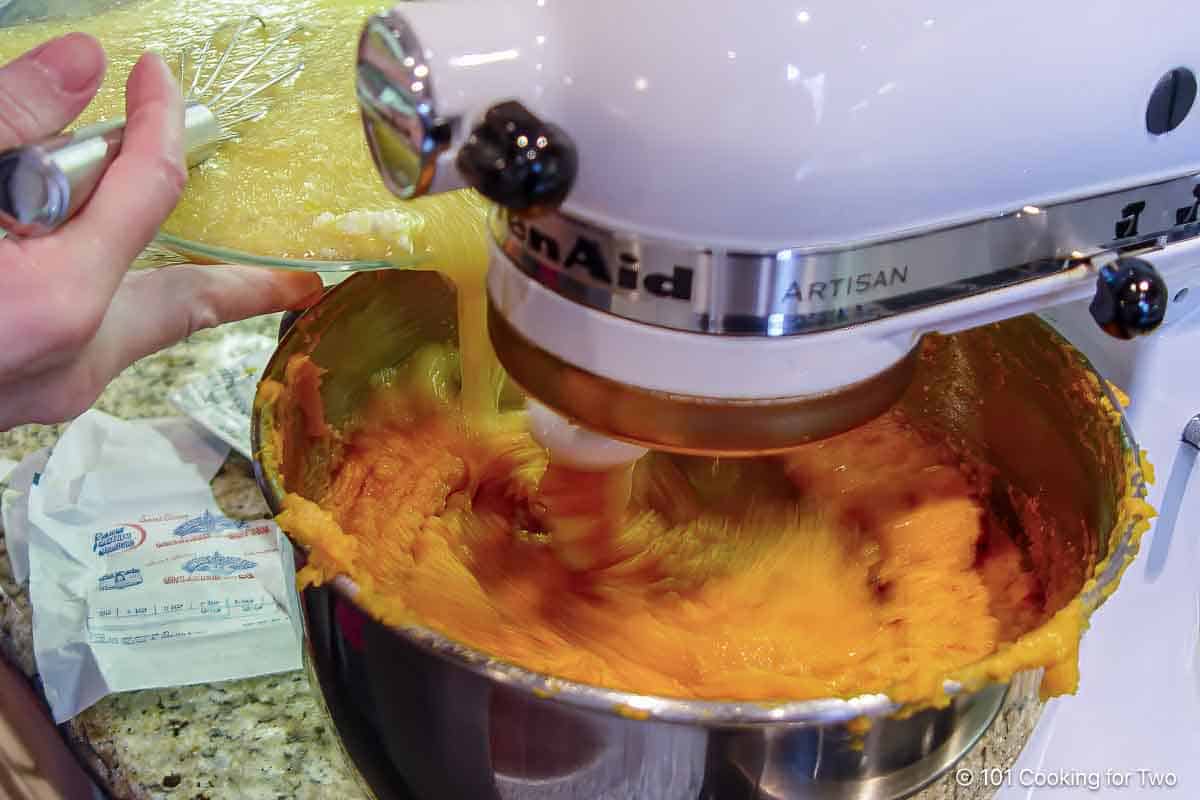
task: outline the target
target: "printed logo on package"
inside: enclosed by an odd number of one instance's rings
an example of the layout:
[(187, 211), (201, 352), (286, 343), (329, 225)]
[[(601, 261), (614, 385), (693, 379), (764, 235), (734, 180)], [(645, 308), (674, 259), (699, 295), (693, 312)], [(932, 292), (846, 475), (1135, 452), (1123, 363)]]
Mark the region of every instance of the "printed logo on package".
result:
[(187, 520), (176, 527), (172, 533), (176, 536), (182, 537), (203, 534), (211, 534), (228, 530), (239, 530), (245, 527), (245, 522), (234, 520), (221, 515), (215, 515), (206, 510), (202, 514)]
[(139, 585), (143, 582), (142, 574), (140, 569), (134, 568), (118, 571), (104, 575), (99, 578), (99, 590), (102, 591), (124, 589)]
[(214, 551), (212, 555), (195, 557), (182, 564), (182, 570), (188, 574), (205, 573), (212, 575), (226, 577), (257, 567), (257, 562), (234, 556), (226, 556)]
[(141, 526), (136, 524), (128, 523), (119, 525), (113, 528), (95, 533), (92, 548), (93, 552), (101, 556), (105, 556), (134, 549), (142, 544), (146, 539), (146, 530)]

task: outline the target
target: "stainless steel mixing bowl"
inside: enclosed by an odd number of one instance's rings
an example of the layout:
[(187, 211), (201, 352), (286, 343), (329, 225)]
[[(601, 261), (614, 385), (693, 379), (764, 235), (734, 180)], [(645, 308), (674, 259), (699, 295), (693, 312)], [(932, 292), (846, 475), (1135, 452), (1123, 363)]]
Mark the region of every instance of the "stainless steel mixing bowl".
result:
[[(944, 772), (970, 749), (992, 722), (1010, 687), (997, 684), (957, 693), (948, 708), (910, 713), (882, 695), (779, 704), (695, 702), (630, 694), (566, 682), (500, 662), (424, 628), (391, 629), (371, 621), (354, 606), (355, 586), (347, 579), (304, 593), (310, 662), (347, 749), (366, 780), (380, 798), (640, 798), (894, 798), (914, 793)], [(1137, 545), (1128, 519), (1115, 531), (1121, 498), (1145, 494), (1136, 449), (1120, 418), (1102, 403), (1104, 388), (1081, 355), (1040, 320), (1028, 316), (941, 340), (923, 358), (903, 404), (919, 423), (941, 431), (996, 468), (994, 497), (1002, 504), (1009, 487), (1036, 499), (1044, 513), (1058, 524), (1049, 536), (1020, 542), (1028, 562), (1047, 586), (1047, 603), (1056, 610), (1078, 595), (1113, 548), (1118, 556), (1083, 597), (1087, 609), (1100, 604), (1117, 576), (1116, 563)], [(307, 353), (325, 372), (321, 389), (328, 420), (336, 427), (351, 422), (375, 372), (403, 361), (424, 341), (455, 341), (455, 297), (452, 285), (432, 271), (360, 273), (330, 291), (285, 332), (264, 378), (280, 380), (289, 357)], [(285, 490), (318, 498), (337, 457), (326, 449), (302, 446), (303, 431), (274, 430), (282, 416), (271, 402), (256, 403), (253, 432), (259, 483), (276, 512)], [(270, 443), (278, 432), (291, 442), (285, 464), (276, 463)], [(849, 723), (862, 715), (874, 721), (864, 738)], [(1026, 673), (1018, 683), (1028, 691), (1038, 683)]]

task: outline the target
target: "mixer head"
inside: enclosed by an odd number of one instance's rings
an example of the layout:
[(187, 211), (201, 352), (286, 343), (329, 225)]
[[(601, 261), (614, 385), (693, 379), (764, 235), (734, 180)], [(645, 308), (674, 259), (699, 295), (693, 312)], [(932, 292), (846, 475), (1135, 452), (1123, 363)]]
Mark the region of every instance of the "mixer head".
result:
[[(368, 142), (385, 183), (401, 198), (469, 185), (496, 202), (488, 283), (490, 335), (504, 367), (530, 395), (583, 427), (647, 447), (695, 453), (743, 455), (781, 450), (858, 425), (885, 410), (908, 388), (921, 336), (959, 330), (1090, 296), (1096, 322), (1119, 339), (1142, 335), (1161, 323), (1168, 299), (1164, 274), (1200, 263), (1200, 131), (1186, 15), (1167, 4), (1153, 14), (1097, 14), (1077, 2), (1043, 13), (938, 1), (918, 12), (881, 3), (768, 3), (737, 17), (683, 0), (653, 3), (475, 1), (402, 5), (369, 21), (359, 42), (358, 91)], [(1115, 63), (1087, 42), (1144, 36), (1156, 47)], [(1013, 67), (1010, 42), (1024, 42), (1019, 70)], [(1105, 86), (1104, 93), (1063, 90), (1069, 86)], [(1080, 125), (1100, 117), (1111, 125)]]

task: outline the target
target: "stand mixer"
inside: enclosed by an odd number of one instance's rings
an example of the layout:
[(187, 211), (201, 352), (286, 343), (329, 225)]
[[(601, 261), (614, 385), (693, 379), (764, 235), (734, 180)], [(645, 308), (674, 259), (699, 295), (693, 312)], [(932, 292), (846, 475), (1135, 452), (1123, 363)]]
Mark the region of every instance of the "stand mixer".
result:
[[(1183, 791), (1200, 784), (1200, 686), (1196, 673), (1195, 568), (1172, 535), (1179, 517), (1200, 512), (1186, 491), (1192, 444), (1178, 445), (1195, 403), (1188, 290), (1200, 265), (1200, 147), (1192, 14), (1165, 3), (1137, 9), (1113, 2), (1031, 9), (931, 2), (916, 8), (821, 2), (760, 4), (751, 12), (679, 2), (590, 4), (576, 0), (408, 3), (369, 21), (360, 41), (358, 91), (370, 150), (387, 185), (401, 199), (469, 185), (494, 201), (488, 326), (503, 367), (533, 399), (533, 431), (557, 459), (599, 469), (630, 462), (648, 448), (725, 456), (771, 453), (849, 429), (884, 411), (909, 387), (917, 344), (925, 333), (950, 333), (1033, 312), (1041, 312), (1133, 397), (1132, 421), (1166, 479), (1149, 499), (1165, 511), (1145, 565), (1132, 568), (1119, 610), (1100, 612), (1082, 653), (1082, 696), (1052, 706), (1017, 767), (994, 784), (1007, 797), (1024, 796), (1048, 770), (1172, 773)], [(1095, 796), (1060, 785), (1054, 797)], [(1132, 678), (1161, 663), (1164, 677)], [(1114, 55), (1106, 44), (1138, 43)]]
[[(370, 148), (390, 190), (403, 197), (469, 184), (496, 202), (489, 290), (492, 341), (505, 368), (529, 394), (582, 427), (650, 448), (729, 455), (771, 452), (853, 427), (886, 409), (907, 386), (915, 344), (924, 332), (948, 333), (1089, 296), (1096, 323), (1116, 337), (1133, 338), (1159, 325), (1169, 300), (1165, 280), (1199, 260), (1199, 133), (1189, 114), (1196, 95), (1187, 21), (1144, 31), (1154, 46), (1137, 61), (1098, 59), (1093, 41), (1137, 32), (1114, 4), (1038, 12), (964, 10), (941, 2), (902, 12), (879, 6), (769, 4), (739, 18), (681, 3), (596, 8), (562, 1), (409, 4), (368, 24), (360, 44), (358, 88)], [(1026, 43), (1015, 65), (1006, 49), (1011, 41)], [(571, 457), (587, 459), (586, 443)]]

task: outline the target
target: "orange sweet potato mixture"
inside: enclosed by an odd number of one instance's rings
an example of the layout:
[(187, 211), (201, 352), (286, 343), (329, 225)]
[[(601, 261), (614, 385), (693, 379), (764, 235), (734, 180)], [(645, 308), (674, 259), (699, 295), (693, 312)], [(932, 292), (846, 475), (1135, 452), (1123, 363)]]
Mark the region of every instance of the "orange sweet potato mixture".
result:
[[(311, 552), (300, 583), (321, 583), (340, 573), (358, 581), (360, 603), (386, 624), (421, 624), (509, 662), (566, 679), (641, 693), (698, 699), (793, 700), (889, 691), (895, 698), (936, 696), (947, 673), (984, 658), (1046, 620), (1041, 586), (1024, 570), (1010, 536), (989, 514), (974, 471), (948, 448), (923, 436), (896, 410), (861, 428), (777, 458), (722, 462), (652, 452), (629, 471), (586, 473), (550, 466), (519, 413), (499, 414), (488, 425), (468, 424), (454, 405), (408, 383), (381, 390), (356, 427), (339, 437), (340, 461), (323, 497), (287, 496), (279, 524)], [(300, 358), (287, 371), (310, 426), (322, 427), (315, 366)], [(1069, 625), (1059, 653), (1073, 655)]]

